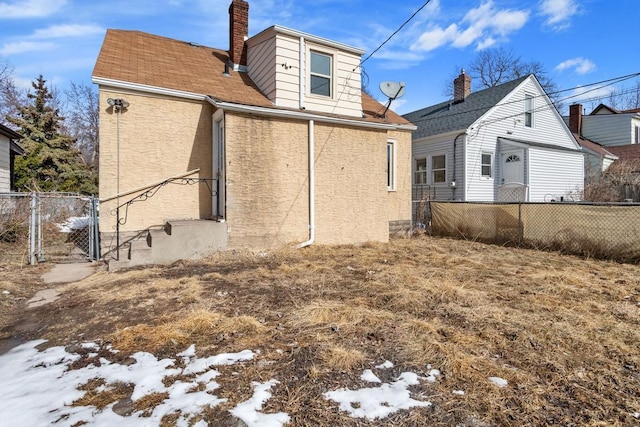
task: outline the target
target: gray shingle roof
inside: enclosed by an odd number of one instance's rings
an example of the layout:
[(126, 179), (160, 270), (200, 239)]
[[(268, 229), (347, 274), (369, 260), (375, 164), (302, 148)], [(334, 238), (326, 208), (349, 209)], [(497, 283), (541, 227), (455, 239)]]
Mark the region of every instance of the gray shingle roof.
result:
[(530, 76), (525, 76), (503, 84), (472, 93), (462, 102), (447, 101), (403, 115), (402, 116), (419, 127), (413, 133), (414, 140), (430, 136), (466, 129), (504, 98)]

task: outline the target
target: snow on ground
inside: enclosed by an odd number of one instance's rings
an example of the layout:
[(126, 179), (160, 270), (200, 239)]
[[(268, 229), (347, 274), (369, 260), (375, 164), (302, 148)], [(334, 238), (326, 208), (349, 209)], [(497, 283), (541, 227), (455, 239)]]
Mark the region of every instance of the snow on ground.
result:
[(66, 233), (70, 233), (74, 230), (80, 230), (90, 226), (92, 219), (91, 217), (71, 217), (66, 219), (63, 223), (56, 224), (60, 232)]
[[(207, 407), (212, 408), (227, 400), (214, 395), (220, 385), (214, 380), (222, 374), (213, 368), (252, 360), (256, 354), (250, 350), (197, 358), (194, 344), (177, 355), (176, 359), (158, 359), (150, 353), (139, 352), (132, 355), (135, 363), (119, 364), (100, 357), (99, 362), (77, 369), (70, 369), (70, 365), (84, 356), (68, 352), (62, 347), (52, 347), (40, 352), (36, 347), (46, 341), (38, 340), (20, 345), (0, 357), (0, 420), (10, 420), (10, 425), (23, 426), (50, 425), (69, 426), (85, 424), (95, 426), (112, 426), (124, 423), (128, 426), (157, 426), (165, 415), (179, 413), (178, 427), (192, 425), (199, 427), (207, 424), (196, 417)], [(354, 390), (340, 389), (324, 393), (324, 397), (339, 404), (340, 410), (345, 411), (355, 418), (379, 419), (403, 409), (432, 406), (430, 402), (413, 399), (408, 388), (422, 381), (435, 382), (440, 372), (432, 368), (425, 378), (411, 372), (404, 372), (394, 381), (384, 384), (372, 370), (366, 369), (360, 379), (377, 385)], [(113, 411), (115, 402), (100, 410), (93, 406), (70, 406), (86, 394), (77, 388), (93, 379), (101, 379), (105, 382), (97, 391), (107, 391), (119, 383), (133, 384), (132, 402), (156, 393), (166, 393), (167, 397), (150, 412), (134, 411), (125, 417)], [(271, 388), (278, 384), (278, 380), (272, 379), (263, 383), (253, 382), (253, 396), (230, 410), (231, 414), (241, 420), (249, 427), (281, 427), (291, 419), (287, 413), (264, 413), (261, 408), (272, 397)], [(99, 345), (84, 342), (81, 347), (90, 352), (89, 357), (97, 357)], [(180, 379), (167, 386), (163, 381), (164, 377), (180, 375)], [(374, 369), (389, 369), (394, 365), (387, 361)]]
[(488, 377), (489, 381), (501, 388), (506, 386), (508, 385), (508, 381), (502, 378), (498, 377)]

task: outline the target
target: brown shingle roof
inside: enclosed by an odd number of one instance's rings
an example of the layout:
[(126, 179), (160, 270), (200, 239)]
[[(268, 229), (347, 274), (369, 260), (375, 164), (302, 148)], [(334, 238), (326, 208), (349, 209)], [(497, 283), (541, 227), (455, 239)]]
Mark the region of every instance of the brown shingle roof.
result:
[[(231, 71), (229, 76), (223, 75), (228, 59), (228, 52), (221, 50), (137, 31), (108, 29), (93, 72), (93, 77), (132, 83), (206, 95), (221, 101), (263, 107), (282, 109), (277, 107), (264, 95), (247, 74)], [(395, 112), (388, 110), (386, 119), (378, 117), (376, 113), (383, 112), (384, 106), (366, 94), (362, 92), (363, 121), (400, 124), (411, 124)]]
[(583, 137), (577, 133), (573, 133), (573, 135), (576, 140), (581, 146), (590, 150), (604, 157), (616, 157), (610, 150), (606, 149), (601, 145), (588, 139)]
[(628, 145), (616, 146), (612, 146), (606, 147), (609, 151), (617, 156), (621, 160), (640, 160), (640, 144), (630, 144)]

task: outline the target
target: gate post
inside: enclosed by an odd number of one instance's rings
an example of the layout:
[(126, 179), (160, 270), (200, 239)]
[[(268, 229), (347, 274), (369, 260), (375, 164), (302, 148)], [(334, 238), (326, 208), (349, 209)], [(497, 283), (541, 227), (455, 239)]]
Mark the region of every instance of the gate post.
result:
[(29, 238), (29, 261), (30, 265), (36, 265), (35, 249), (36, 241), (36, 198), (35, 193), (31, 193), (30, 200), (30, 215)]

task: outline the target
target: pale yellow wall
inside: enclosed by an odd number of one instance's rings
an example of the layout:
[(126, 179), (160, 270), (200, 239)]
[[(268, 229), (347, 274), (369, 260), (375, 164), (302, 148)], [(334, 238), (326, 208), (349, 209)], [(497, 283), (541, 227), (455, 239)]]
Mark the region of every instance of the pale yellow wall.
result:
[(227, 113), (225, 117), (226, 140), (226, 218), (228, 226), (230, 247), (251, 247), (256, 248), (277, 247), (295, 241), (307, 240), (308, 226), (307, 136), (309, 131), (305, 121), (279, 121), (269, 118), (250, 117)]
[(407, 221), (411, 219), (411, 208), (412, 172), (412, 143), (410, 131), (390, 131), (388, 135), (390, 139), (396, 140), (397, 149), (397, 184), (396, 191), (388, 192), (388, 221)]
[[(308, 148), (309, 122), (243, 115), (227, 111), (225, 115), (226, 149), (226, 218), (230, 248), (268, 248), (306, 241), (309, 236)], [(411, 133), (345, 127), (315, 122), (316, 244), (336, 244), (389, 240), (389, 221), (410, 220), (411, 166)], [(206, 103), (130, 93), (116, 92), (100, 88), (101, 117), (100, 138), (100, 198), (116, 195), (116, 115), (108, 108), (107, 98), (125, 98), (131, 105), (120, 117), (120, 188), (122, 192), (156, 182), (198, 168), (202, 169), (195, 177), (211, 178), (212, 107)], [(129, 209), (127, 223), (121, 226), (121, 232), (136, 231), (174, 219), (207, 218), (211, 213), (211, 196), (204, 185), (188, 186), (169, 184), (148, 200), (133, 204)], [(386, 145), (389, 137), (397, 141), (397, 191), (388, 192), (386, 178)], [(115, 201), (101, 203), (101, 232), (115, 232)], [(121, 196), (121, 203), (130, 200), (131, 196)]]
[[(225, 117), (226, 122), (227, 198), (227, 215), (230, 247), (275, 247), (307, 240), (309, 235), (308, 138), (310, 124), (306, 121), (289, 121), (270, 118), (259, 118), (227, 113)], [(389, 134), (384, 130), (356, 129), (315, 122), (314, 130), (315, 138), (316, 244), (336, 244), (372, 241), (387, 241), (389, 236), (389, 220), (410, 220), (411, 132), (394, 132)], [(386, 146), (388, 137), (396, 138), (398, 148), (398, 181), (397, 192), (387, 191)]]
[[(121, 193), (199, 168), (200, 172), (193, 177), (211, 178), (211, 116), (214, 108), (205, 102), (183, 100), (130, 92), (117, 92), (101, 86), (100, 93), (100, 198), (104, 199), (117, 194), (117, 116), (107, 104), (107, 98), (123, 98), (131, 104), (120, 116), (120, 140), (119, 144), (120, 188)], [(153, 225), (162, 225), (165, 221), (173, 219), (189, 219), (209, 217), (211, 213), (211, 196), (205, 185), (199, 184), (186, 186), (169, 184), (159, 190), (151, 199), (130, 205), (126, 224), (121, 226), (121, 231), (141, 230)], [(115, 231), (115, 212), (116, 200), (101, 203), (100, 214), (100, 230), (107, 233)], [(120, 197), (121, 204), (132, 198), (136, 194)], [(121, 207), (121, 218), (126, 214)]]

